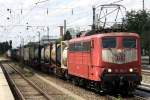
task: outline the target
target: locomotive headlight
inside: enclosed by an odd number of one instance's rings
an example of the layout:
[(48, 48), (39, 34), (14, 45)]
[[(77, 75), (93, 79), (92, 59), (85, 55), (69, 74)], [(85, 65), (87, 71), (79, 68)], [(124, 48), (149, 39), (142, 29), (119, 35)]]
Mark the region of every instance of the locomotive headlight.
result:
[(110, 74), (112, 71), (112, 69), (109, 68), (108, 71)]
[(118, 49), (117, 52), (120, 53), (123, 51), (120, 49)]
[(133, 72), (133, 68), (131, 68), (130, 67), (129, 72)]

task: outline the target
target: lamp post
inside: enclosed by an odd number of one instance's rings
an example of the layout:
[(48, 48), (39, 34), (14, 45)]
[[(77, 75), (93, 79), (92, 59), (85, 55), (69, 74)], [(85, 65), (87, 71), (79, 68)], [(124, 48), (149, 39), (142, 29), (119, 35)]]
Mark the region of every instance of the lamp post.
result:
[(24, 46), (24, 39), (25, 38), (21, 37), (21, 31), (19, 36), (20, 38), (20, 54), (21, 60), (20, 60), (22, 64), (24, 60), (24, 48), (23, 50)]
[(48, 43), (49, 41), (49, 26), (47, 26), (47, 31)]
[(143, 12), (145, 9), (145, 1), (144, 0), (142, 1), (143, 5)]
[(40, 35), (41, 35), (39, 31), (37, 31), (39, 39), (39, 46), (38, 55), (39, 59), (38, 60), (39, 64), (41, 64), (41, 55), (40, 52), (41, 54), (41, 50), (40, 39)]

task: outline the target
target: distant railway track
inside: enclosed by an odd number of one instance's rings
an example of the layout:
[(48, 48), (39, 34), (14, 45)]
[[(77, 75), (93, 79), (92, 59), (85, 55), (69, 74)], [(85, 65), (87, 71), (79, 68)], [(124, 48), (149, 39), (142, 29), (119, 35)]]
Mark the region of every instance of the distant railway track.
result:
[(22, 100), (34, 99), (39, 100), (53, 100), (53, 98), (48, 95), (43, 91), (35, 84), (24, 76), (23, 74), (13, 67), (8, 64), (3, 64), (1, 65), (3, 69), (4, 70), (8, 80), (10, 80), (8, 81), (12, 83), (10, 83), (12, 87), (13, 85), (15, 89), (13, 90), (16, 90), (12, 92), (16, 92), (17, 98), (17, 99)]
[(135, 95), (134, 95), (130, 97), (131, 96), (127, 97), (129, 96), (123, 97), (121, 96), (117, 97), (109, 95), (107, 95), (106, 98), (106, 100), (147, 100), (147, 98), (141, 96)]
[[(130, 96), (123, 96), (118, 94), (118, 96), (116, 96), (106, 95), (106, 100), (150, 100), (145, 97), (138, 94), (134, 94)], [(143, 91), (141, 90), (137, 90), (143, 92), (144, 90)]]
[(149, 90), (145, 88), (140, 87), (138, 88), (137, 89), (134, 95), (135, 100), (149, 100), (150, 98), (149, 99), (150, 90)]
[(140, 96), (134, 95), (134, 99), (132, 100), (148, 100), (145, 98)]
[(142, 70), (142, 74), (146, 75), (150, 75), (150, 70)]

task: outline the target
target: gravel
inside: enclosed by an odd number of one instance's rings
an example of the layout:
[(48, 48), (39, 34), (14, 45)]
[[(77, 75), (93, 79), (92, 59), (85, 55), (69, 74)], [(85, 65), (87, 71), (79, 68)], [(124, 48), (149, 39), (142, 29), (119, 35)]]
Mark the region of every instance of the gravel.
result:
[[(62, 79), (57, 78), (56, 76), (47, 74), (37, 71), (35, 71), (36, 74), (51, 82), (52, 82), (57, 85), (62, 87), (63, 88), (68, 89), (66, 90), (70, 91), (76, 95), (77, 95), (87, 100), (106, 100), (106, 96), (101, 95), (94, 92), (90, 90), (88, 90), (84, 88), (77, 86), (74, 85), (70, 82), (66, 81)], [(150, 76), (146, 75), (142, 75), (143, 79), (142, 83), (143, 82), (147, 84), (150, 84)], [(44, 87), (46, 92), (50, 93), (49, 94), (53, 93), (53, 90), (56, 88), (49, 86), (51, 88), (47, 88), (48, 86), (49, 85), (45, 82), (43, 83), (48, 85), (45, 87)], [(57, 100), (67, 100), (65, 97), (67, 96), (60, 91), (56, 94), (60, 94), (60, 97), (58, 96)], [(36, 78), (32, 79), (32, 76), (31, 78), (32, 80), (36, 82), (38, 79), (40, 78)], [(123, 98), (125, 99), (120, 99), (123, 100), (134, 100), (133, 98), (127, 99)], [(35, 74), (34, 77), (37, 77)], [(73, 99), (68, 99), (68, 100), (72, 100)], [(40, 82), (36, 83), (38, 84)], [(42, 83), (42, 82), (40, 83), (41, 85)], [(37, 79), (36, 81), (35, 79), (36, 79)], [(51, 93), (50, 91), (51, 89)], [(120, 100), (119, 98), (118, 100)]]

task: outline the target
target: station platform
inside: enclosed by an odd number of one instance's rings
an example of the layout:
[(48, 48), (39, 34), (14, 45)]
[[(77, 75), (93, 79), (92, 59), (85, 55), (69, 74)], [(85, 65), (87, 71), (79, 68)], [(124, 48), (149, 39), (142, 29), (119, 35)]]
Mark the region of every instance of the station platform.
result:
[(9, 86), (4, 74), (1, 68), (1, 65), (0, 67), (0, 100), (15, 100), (15, 99)]

